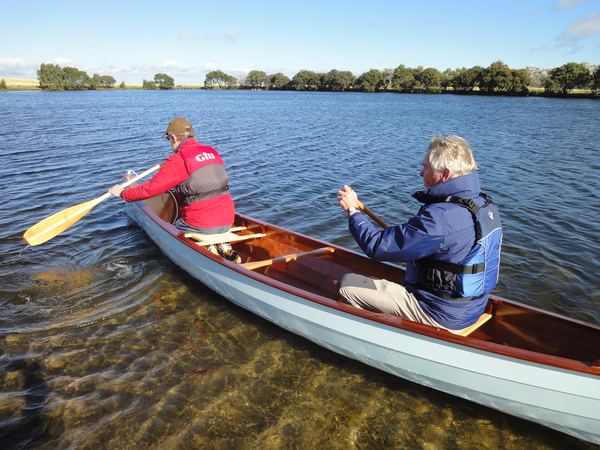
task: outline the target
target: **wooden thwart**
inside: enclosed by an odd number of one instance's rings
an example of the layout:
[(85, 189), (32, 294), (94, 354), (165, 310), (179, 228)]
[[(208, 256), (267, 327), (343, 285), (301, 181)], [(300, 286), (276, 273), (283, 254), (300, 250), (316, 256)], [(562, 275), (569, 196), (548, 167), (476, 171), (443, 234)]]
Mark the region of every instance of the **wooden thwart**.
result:
[(333, 253), (335, 249), (331, 247), (324, 247), (318, 249), (301, 253), (294, 254), (290, 254), (266, 260), (257, 261), (241, 264), (241, 266), (247, 269), (251, 270), (271, 265), (276, 262), (287, 262), (299, 259), (300, 258), (308, 256), (316, 256), (329, 253)]
[(264, 233), (258, 233), (239, 235), (234, 233), (234, 231), (241, 231), (247, 229), (244, 227), (235, 227), (230, 229), (230, 231), (226, 233), (208, 235), (196, 233), (185, 233), (185, 237), (192, 239), (200, 246), (206, 246), (215, 244), (232, 243), (251, 239), (260, 238), (267, 235)]
[(461, 330), (448, 330), (451, 332), (458, 335), (463, 336), (467, 336), (483, 325), (492, 318), (492, 313), (483, 313), (480, 317), (475, 323)]

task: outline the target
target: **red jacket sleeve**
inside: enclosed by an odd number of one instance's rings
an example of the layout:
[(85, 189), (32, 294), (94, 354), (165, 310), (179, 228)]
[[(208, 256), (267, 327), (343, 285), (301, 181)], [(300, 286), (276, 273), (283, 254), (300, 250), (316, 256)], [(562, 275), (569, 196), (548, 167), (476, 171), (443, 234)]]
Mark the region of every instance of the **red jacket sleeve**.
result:
[(121, 197), (128, 202), (143, 200), (156, 196), (165, 192), (188, 178), (188, 174), (183, 160), (179, 154), (172, 154), (165, 162), (157, 173), (147, 182), (141, 185), (128, 188), (122, 192)]

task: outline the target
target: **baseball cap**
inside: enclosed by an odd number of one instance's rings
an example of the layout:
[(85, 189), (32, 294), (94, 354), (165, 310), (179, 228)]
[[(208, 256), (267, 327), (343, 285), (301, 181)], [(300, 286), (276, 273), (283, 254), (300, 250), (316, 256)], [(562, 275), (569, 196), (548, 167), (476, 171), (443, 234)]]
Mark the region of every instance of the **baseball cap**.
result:
[(165, 132), (165, 135), (172, 134), (178, 134), (189, 133), (189, 136), (195, 136), (195, 132), (193, 128), (192, 129), (192, 124), (188, 120), (183, 117), (179, 117), (170, 121)]

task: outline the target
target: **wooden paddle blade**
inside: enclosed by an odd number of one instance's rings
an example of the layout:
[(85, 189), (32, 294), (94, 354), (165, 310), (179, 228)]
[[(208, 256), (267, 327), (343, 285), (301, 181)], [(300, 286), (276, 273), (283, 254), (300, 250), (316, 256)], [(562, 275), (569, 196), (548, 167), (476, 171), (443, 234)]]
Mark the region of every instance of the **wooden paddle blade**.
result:
[(95, 206), (107, 197), (104, 195), (90, 201), (76, 205), (58, 212), (42, 220), (30, 228), (24, 233), (23, 238), (26, 244), (33, 246), (41, 244), (51, 239), (72, 226), (91, 210)]

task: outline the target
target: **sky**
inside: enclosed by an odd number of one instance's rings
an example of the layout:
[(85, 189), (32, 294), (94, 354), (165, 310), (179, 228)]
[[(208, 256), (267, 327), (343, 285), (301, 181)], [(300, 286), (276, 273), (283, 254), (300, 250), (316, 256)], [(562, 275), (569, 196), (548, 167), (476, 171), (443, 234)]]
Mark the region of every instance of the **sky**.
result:
[(92, 74), (110, 75), (129, 84), (140, 84), (160, 71), (174, 77), (176, 84), (202, 84), (207, 72), (218, 69), (240, 78), (250, 70), (263, 70), (269, 74), (281, 72), (290, 77), (302, 69), (324, 72), (334, 69), (351, 71), (357, 76), (370, 69), (394, 68), (401, 64), (410, 67), (433, 67), (442, 71), (448, 68), (487, 66), (500, 59), (514, 69), (527, 67), (552, 68), (573, 61), (600, 65), (600, 0), (370, 0), (236, 1), (139, 1), (32, 0), (25, 2), (0, 0), (0, 77), (34, 78), (41, 63), (73, 66)]

